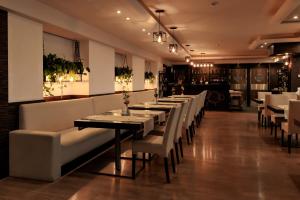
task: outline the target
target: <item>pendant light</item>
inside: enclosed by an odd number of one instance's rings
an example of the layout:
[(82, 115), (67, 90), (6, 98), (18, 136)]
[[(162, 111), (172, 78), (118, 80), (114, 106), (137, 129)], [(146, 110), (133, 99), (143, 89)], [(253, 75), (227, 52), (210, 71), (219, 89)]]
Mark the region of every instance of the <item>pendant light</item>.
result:
[(185, 62), (189, 63), (191, 59), (191, 57), (190, 56), (186, 56), (185, 58)]
[(157, 32), (153, 32), (153, 42), (157, 42), (159, 43), (166, 42), (167, 40), (167, 36), (166, 32), (162, 31), (160, 28), (160, 23), (161, 25), (160, 18), (160, 14), (165, 12), (163, 11), (165, 10), (156, 10), (156, 13), (158, 13), (158, 30)]
[[(169, 52), (171, 53), (175, 53), (173, 54), (177, 53), (178, 49), (178, 45), (174, 42), (174, 38), (172, 42), (172, 43), (169, 44)], [(174, 31), (178, 28), (176, 27), (170, 27), (170, 28), (173, 32), (173, 38), (174, 36)]]

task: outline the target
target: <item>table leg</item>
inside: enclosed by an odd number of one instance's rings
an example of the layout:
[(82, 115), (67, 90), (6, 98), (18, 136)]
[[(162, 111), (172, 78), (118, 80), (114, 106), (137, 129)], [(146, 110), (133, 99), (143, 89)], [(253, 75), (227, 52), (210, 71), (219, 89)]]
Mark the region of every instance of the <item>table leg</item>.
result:
[(115, 132), (115, 169), (118, 171), (122, 170), (121, 169), (121, 143), (120, 138), (121, 140), (120, 135), (120, 129), (116, 129)]

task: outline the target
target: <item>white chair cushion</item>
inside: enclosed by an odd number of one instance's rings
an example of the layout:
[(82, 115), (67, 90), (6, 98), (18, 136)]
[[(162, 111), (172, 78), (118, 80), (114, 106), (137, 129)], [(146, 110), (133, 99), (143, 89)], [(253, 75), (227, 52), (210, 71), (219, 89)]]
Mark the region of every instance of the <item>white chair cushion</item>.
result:
[(145, 152), (158, 154), (161, 156), (165, 156), (165, 151), (163, 147), (163, 136), (149, 135), (146, 136), (146, 137), (141, 140), (138, 140), (134, 141), (134, 143), (132, 151), (136, 153), (139, 152)]

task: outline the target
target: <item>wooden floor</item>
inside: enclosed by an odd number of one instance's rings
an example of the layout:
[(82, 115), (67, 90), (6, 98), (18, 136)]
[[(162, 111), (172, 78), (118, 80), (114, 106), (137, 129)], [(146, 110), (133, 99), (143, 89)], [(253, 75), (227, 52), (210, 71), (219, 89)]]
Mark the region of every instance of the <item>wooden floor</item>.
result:
[[(277, 141), (270, 137), (269, 130), (262, 129), (257, 126), (257, 117), (255, 113), (229, 112), (206, 112), (205, 118), (199, 128), (193, 145), (187, 146), (184, 140), (184, 153), (185, 157), (182, 163), (177, 166), (177, 173), (171, 177), (171, 184), (166, 184), (163, 169), (163, 163), (161, 158), (156, 159), (139, 174), (136, 180), (124, 179), (93, 175), (85, 172), (86, 167), (81, 168), (53, 183), (46, 183), (37, 181), (8, 178), (0, 181), (0, 200), (33, 199), (37, 200), (52, 199), (66, 200), (127, 199), (149, 199), (153, 200), (168, 199), (202, 199), (206, 200), (213, 199), (251, 199), (269, 199), (273, 200), (280, 199), (300, 199), (300, 150), (294, 150), (289, 156), (286, 149), (279, 146)], [(96, 165), (103, 160), (98, 159), (91, 162), (90, 166)], [(130, 161), (123, 164), (125, 168), (130, 168)]]

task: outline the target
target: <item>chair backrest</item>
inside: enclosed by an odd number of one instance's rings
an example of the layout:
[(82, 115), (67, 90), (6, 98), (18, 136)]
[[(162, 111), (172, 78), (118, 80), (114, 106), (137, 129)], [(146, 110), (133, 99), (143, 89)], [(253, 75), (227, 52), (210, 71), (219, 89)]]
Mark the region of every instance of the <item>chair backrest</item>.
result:
[(289, 132), (294, 134), (297, 133), (299, 134), (300, 132), (300, 127), (296, 126), (295, 127), (294, 121), (295, 119), (300, 121), (300, 101), (298, 100), (291, 100), (289, 101), (288, 118), (288, 126)]
[(182, 127), (184, 122), (184, 118), (187, 112), (189, 104), (187, 100), (186, 102), (182, 103), (182, 107), (179, 117), (176, 129), (176, 134), (174, 138), (174, 140), (176, 143), (181, 136), (182, 134)]
[(296, 92), (282, 92), (283, 95), (288, 96), (286, 97), (290, 100), (297, 100), (298, 98), (298, 96)]
[(267, 105), (272, 105), (276, 106), (281, 105), (288, 105), (288, 103), (289, 101), (287, 96), (280, 94), (274, 94), (270, 95), (265, 95), (265, 100), (264, 104), (265, 110), (266, 115), (269, 116), (271, 115), (271, 112), (268, 108), (267, 110)]
[(185, 118), (184, 126), (187, 128), (189, 127), (194, 119), (196, 105), (196, 101), (195, 98), (191, 98), (190, 100), (190, 104)]
[(195, 116), (200, 112), (201, 108), (201, 99), (202, 93), (199, 93), (199, 94), (195, 96), (196, 100), (196, 107)]
[(171, 109), (170, 114), (169, 112), (169, 117), (167, 121), (165, 131), (163, 137), (163, 144), (166, 150), (166, 152), (170, 152), (169, 151), (173, 146), (174, 139), (175, 135), (176, 127), (178, 123), (178, 119), (181, 111), (182, 110), (182, 106), (179, 105)]
[(265, 99), (265, 95), (270, 95), (273, 93), (269, 92), (260, 92), (256, 93), (258, 94), (258, 99), (263, 99), (264, 100)]
[(207, 90), (204, 90), (201, 94), (201, 109), (204, 108), (205, 104), (206, 97), (207, 93)]

